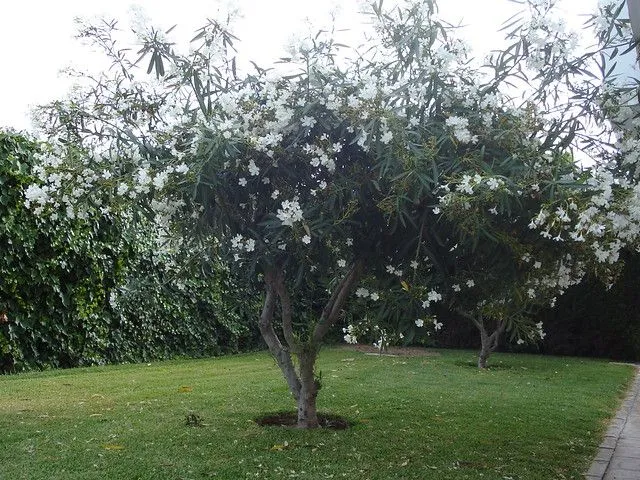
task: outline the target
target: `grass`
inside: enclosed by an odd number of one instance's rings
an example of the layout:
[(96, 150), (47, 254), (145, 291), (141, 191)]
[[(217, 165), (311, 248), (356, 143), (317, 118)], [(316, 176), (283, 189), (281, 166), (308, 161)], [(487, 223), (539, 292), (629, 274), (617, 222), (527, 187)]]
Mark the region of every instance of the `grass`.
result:
[(474, 369), (475, 353), (463, 351), (441, 351), (429, 357), (379, 357), (336, 348), (323, 351), (319, 363), (324, 384), (319, 397), (320, 410), (344, 416), (356, 424), (351, 429), (304, 431), (279, 427), (260, 427), (252, 420), (261, 415), (294, 407), (278, 369), (265, 353), (219, 358), (41, 372), (0, 378), (0, 479), (241, 479), (245, 478), (364, 479), (578, 479), (587, 468), (599, 444), (608, 419), (613, 415), (633, 374), (632, 367), (593, 360), (498, 354), (491, 357), (493, 368), (484, 372)]

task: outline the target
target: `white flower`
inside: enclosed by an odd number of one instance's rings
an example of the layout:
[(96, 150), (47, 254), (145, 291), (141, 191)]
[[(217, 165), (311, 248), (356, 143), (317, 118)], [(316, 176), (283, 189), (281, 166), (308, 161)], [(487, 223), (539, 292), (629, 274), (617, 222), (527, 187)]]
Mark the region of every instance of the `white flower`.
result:
[(338, 267), (344, 268), (346, 265), (346, 261), (343, 259), (339, 259), (337, 262)]
[(380, 299), (379, 294), (374, 292), (370, 294), (370, 299), (374, 301), (376, 301)]
[(232, 248), (234, 249), (238, 249), (242, 248), (243, 239), (242, 235), (238, 234), (231, 239)]
[(441, 300), (442, 298), (441, 294), (440, 294), (434, 290), (430, 290), (432, 291), (428, 292), (428, 297), (427, 297), (430, 302), (437, 302)]
[(355, 335), (349, 334), (345, 334), (344, 337), (345, 342), (351, 344), (355, 344), (357, 343), (357, 339)]
[(238, 182), (239, 185), (243, 187), (245, 187), (247, 184), (247, 180), (243, 177), (241, 177)]
[(303, 213), (300, 205), (297, 200), (290, 201), (286, 200), (282, 202), (282, 208), (277, 210), (277, 216), (281, 221), (283, 225), (288, 226), (292, 226), (295, 222), (303, 220)]
[(432, 211), (436, 215), (440, 214), (441, 211), (439, 207), (434, 207)]
[(253, 159), (251, 161), (250, 159), (248, 170), (249, 168), (249, 172), (252, 176), (256, 176), (258, 175), (260, 171)]
[(174, 170), (176, 173), (185, 174), (189, 171), (189, 167), (185, 164), (183, 163), (177, 166), (176, 166)]
[(369, 295), (369, 293), (368, 289), (361, 287), (357, 289), (355, 293), (357, 297), (364, 298), (368, 297)]
[(410, 267), (414, 269), (417, 269), (418, 267), (418, 262), (414, 260), (410, 262)]
[(450, 116), (452, 117), (447, 118), (445, 122), (448, 127), (452, 128), (453, 132), (453, 136), (461, 143), (477, 143), (477, 136), (472, 136), (468, 128), (469, 121), (465, 118), (454, 116)]
[(496, 207), (494, 205), (494, 207), (488, 210), (491, 214), (496, 215), (498, 215), (498, 211)]
[(486, 183), (491, 191), (496, 190), (504, 183), (502, 180), (494, 178), (489, 178)]
[(416, 319), (418, 320), (415, 320), (415, 325), (420, 328), (424, 326), (424, 320), (420, 319)]
[(165, 171), (159, 173), (154, 177), (153, 182), (154, 187), (158, 189), (162, 189), (166, 183), (168, 179), (168, 173)]
[(459, 284), (456, 284), (452, 285), (452, 288), (454, 292), (460, 292), (461, 290), (461, 288)]
[(438, 322), (437, 319), (434, 318), (433, 320), (434, 328), (435, 331), (439, 331), (442, 328), (443, 324), (442, 322)]
[(128, 185), (123, 183), (124, 184), (120, 184), (117, 189), (117, 194), (121, 196), (125, 195), (128, 191), (129, 189)]
[(347, 246), (352, 246), (353, 244), (353, 239), (351, 238), (347, 238), (345, 243), (346, 243)]
[(541, 268), (542, 265), (540, 261), (536, 261), (533, 266), (537, 269)]
[(386, 131), (380, 138), (380, 140), (383, 144), (387, 144), (392, 140), (393, 136), (393, 135), (390, 131)]
[(303, 127), (312, 128), (317, 122), (315, 118), (308, 116), (303, 116), (301, 120), (301, 124)]
[(519, 338), (516, 343), (519, 345), (521, 345), (525, 343), (523, 339)]
[(471, 288), (475, 286), (475, 284), (474, 280), (471, 279), (466, 282), (467, 287)]
[(256, 243), (254, 239), (248, 239), (246, 242), (245, 246), (245, 250), (248, 252), (251, 252), (255, 250), (255, 243)]
[(302, 242), (307, 245), (311, 243), (311, 237), (308, 235), (304, 235), (302, 238)]
[(279, 195), (279, 190), (274, 190), (275, 191), (271, 194), (271, 198), (273, 199), (276, 199)]

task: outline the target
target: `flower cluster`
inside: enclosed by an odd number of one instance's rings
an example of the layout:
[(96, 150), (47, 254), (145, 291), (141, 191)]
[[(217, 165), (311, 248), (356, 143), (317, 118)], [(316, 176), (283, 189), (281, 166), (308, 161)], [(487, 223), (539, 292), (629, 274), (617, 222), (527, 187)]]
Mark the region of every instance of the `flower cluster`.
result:
[(291, 201), (287, 200), (282, 202), (282, 208), (277, 210), (277, 216), (281, 221), (283, 225), (292, 227), (295, 222), (303, 221), (303, 213), (300, 205), (298, 201), (295, 199)]

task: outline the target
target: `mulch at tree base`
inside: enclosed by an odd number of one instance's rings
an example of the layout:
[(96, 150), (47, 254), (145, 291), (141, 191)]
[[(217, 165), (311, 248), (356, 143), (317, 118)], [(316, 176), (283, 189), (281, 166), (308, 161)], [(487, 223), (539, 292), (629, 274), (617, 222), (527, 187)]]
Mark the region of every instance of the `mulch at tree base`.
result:
[[(256, 423), (261, 426), (272, 426), (293, 427), (297, 427), (297, 412), (293, 411), (287, 412), (279, 412), (260, 417), (255, 419)], [(325, 428), (339, 430), (346, 429), (352, 426), (350, 422), (344, 418), (337, 415), (318, 413), (318, 419), (320, 428)]]

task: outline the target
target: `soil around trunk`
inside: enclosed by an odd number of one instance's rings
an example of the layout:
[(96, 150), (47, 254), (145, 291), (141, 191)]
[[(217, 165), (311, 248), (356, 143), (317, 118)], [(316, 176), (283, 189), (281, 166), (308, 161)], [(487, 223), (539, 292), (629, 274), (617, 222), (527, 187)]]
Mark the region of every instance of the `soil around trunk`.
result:
[[(298, 414), (294, 411), (288, 411), (286, 412), (278, 412), (270, 414), (257, 418), (254, 420), (258, 425), (263, 426), (297, 427), (298, 419)], [(322, 428), (341, 430), (349, 428), (352, 424), (346, 419), (337, 415), (330, 414), (318, 413), (318, 417), (319, 427)]]
[[(426, 348), (420, 347), (413, 347), (391, 346), (381, 353), (384, 356), (413, 357), (438, 356), (441, 354), (440, 353), (432, 351)], [(342, 345), (340, 348), (344, 350), (360, 352), (366, 354), (379, 354), (380, 352), (378, 348), (371, 345), (359, 344), (354, 345)]]

